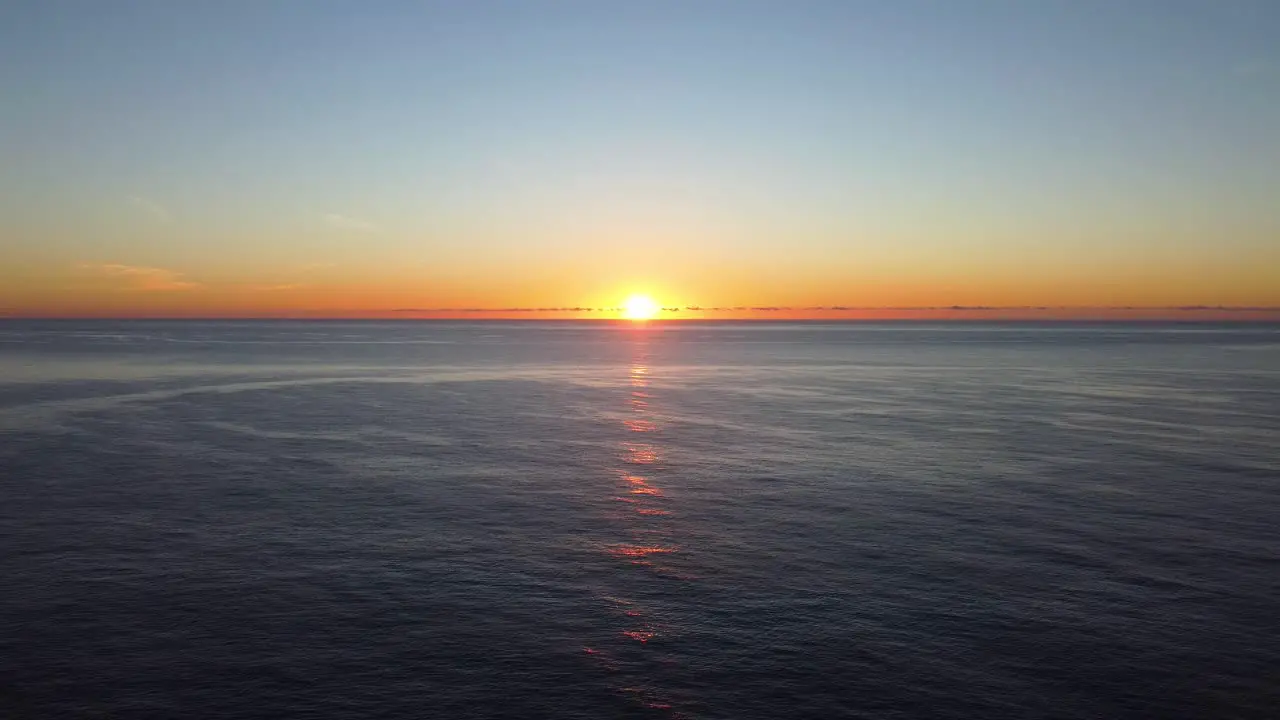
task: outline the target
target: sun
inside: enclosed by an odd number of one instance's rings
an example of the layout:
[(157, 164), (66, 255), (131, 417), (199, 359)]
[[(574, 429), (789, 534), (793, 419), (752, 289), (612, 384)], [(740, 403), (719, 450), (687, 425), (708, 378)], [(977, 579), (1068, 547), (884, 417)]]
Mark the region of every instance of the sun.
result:
[(636, 294), (627, 298), (623, 305), (623, 313), (625, 318), (633, 320), (647, 320), (656, 317), (662, 307), (651, 298), (645, 295), (640, 295)]

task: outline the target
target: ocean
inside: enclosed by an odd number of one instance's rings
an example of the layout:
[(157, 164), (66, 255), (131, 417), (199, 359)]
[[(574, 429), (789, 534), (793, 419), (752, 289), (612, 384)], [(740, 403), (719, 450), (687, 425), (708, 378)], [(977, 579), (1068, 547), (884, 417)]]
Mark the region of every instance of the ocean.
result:
[(346, 322), (13, 321), (0, 321), (0, 718), (1277, 718), (1280, 707), (1280, 326), (1269, 324)]

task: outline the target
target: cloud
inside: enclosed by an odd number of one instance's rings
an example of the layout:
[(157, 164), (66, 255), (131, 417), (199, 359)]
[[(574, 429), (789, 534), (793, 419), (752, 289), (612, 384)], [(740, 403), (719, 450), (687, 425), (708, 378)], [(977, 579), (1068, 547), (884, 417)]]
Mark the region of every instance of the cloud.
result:
[(378, 231), (379, 227), (374, 223), (367, 220), (332, 213), (322, 216), (323, 221), (332, 227), (341, 230), (364, 233), (372, 233)]
[(1233, 66), (1231, 70), (1234, 75), (1241, 77), (1261, 77), (1274, 76), (1280, 73), (1280, 64), (1261, 59), (1257, 59), (1240, 62)]
[(149, 292), (190, 290), (200, 287), (200, 284), (183, 280), (181, 274), (168, 269), (117, 264), (84, 264), (79, 266), (81, 270), (96, 276), (116, 280), (124, 289)]
[(1280, 307), (1262, 306), (1219, 306), (1194, 305), (1190, 306), (1180, 306), (1167, 309), (1186, 311), (1215, 311), (1238, 312), (1271, 312), (1280, 311)]
[(444, 307), (422, 308), (394, 308), (389, 312), (402, 313), (556, 313), (609, 312), (614, 311), (621, 312), (623, 308), (599, 308), (576, 306), (572, 307)]
[(132, 206), (156, 222), (168, 222), (170, 219), (170, 215), (167, 209), (162, 205), (153, 199), (142, 196), (129, 196), (127, 199)]

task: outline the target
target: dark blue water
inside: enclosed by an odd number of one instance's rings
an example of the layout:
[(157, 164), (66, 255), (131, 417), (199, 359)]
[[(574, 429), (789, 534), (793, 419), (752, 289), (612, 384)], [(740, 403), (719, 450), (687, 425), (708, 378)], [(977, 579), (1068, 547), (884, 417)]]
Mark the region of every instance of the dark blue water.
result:
[(1280, 331), (1275, 325), (610, 325), (534, 323), (9, 323), (0, 326), (0, 717), (31, 718), (1275, 718), (1280, 695)]

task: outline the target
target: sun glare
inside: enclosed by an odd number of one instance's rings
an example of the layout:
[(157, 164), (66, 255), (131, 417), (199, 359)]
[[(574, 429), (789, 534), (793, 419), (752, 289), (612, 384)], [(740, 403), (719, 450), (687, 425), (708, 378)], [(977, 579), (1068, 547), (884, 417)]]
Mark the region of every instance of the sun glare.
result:
[(627, 319), (636, 320), (647, 320), (656, 317), (661, 307), (650, 297), (643, 295), (633, 295), (628, 297), (623, 306), (624, 315)]

